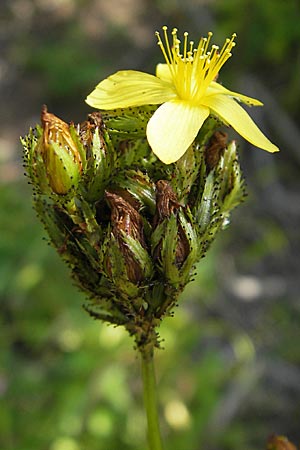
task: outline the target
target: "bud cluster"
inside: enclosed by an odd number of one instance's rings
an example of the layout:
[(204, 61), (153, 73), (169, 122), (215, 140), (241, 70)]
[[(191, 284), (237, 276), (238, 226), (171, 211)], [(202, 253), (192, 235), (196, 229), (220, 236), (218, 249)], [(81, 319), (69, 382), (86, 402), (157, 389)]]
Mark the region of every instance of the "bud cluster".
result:
[(214, 118), (207, 119), (195, 141), (182, 158), (175, 163), (167, 165), (158, 160), (149, 147), (145, 132), (147, 123), (156, 107), (145, 107), (91, 113), (84, 123), (70, 126), (43, 108), (41, 117), (42, 127), (38, 126), (22, 139), (27, 174), (33, 184), (35, 208), (49, 235), (51, 242), (69, 266), (76, 284), (88, 295), (84, 307), (93, 317), (118, 325), (123, 325), (135, 338), (138, 348), (160, 346), (156, 328), (163, 317), (170, 314), (181, 292), (190, 280), (195, 270), (195, 265), (205, 254), (216, 235), (228, 222), (231, 210), (240, 203), (245, 195), (235, 142), (227, 143), (227, 135), (217, 130), (218, 125)]

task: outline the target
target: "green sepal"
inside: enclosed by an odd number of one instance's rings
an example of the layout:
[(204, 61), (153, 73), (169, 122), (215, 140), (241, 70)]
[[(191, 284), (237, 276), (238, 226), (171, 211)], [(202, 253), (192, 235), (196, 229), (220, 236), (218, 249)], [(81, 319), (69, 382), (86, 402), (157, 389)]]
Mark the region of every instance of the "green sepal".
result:
[(127, 245), (129, 250), (131, 251), (132, 255), (135, 260), (139, 265), (144, 279), (151, 279), (154, 273), (154, 268), (153, 263), (146, 249), (141, 245), (139, 241), (136, 240), (132, 237), (124, 232), (122, 232), (123, 241)]
[(223, 185), (221, 190), (225, 193), (223, 202), (222, 211), (225, 214), (227, 214), (239, 204), (243, 201), (246, 195), (244, 183), (239, 163), (236, 148), (236, 144), (233, 140), (228, 146), (224, 155), (219, 164), (222, 165), (223, 179)]
[(175, 262), (177, 243), (178, 236), (178, 232), (177, 219), (175, 215), (171, 215), (170, 217), (165, 219), (162, 223), (157, 226), (152, 235), (152, 249), (155, 251), (160, 246), (160, 252), (158, 258), (158, 265), (165, 278), (166, 279), (173, 283), (178, 283), (178, 276), (179, 272)]
[(149, 120), (157, 108), (156, 106), (146, 106), (123, 108), (107, 111), (102, 111), (102, 117), (105, 124), (110, 133), (111, 134), (116, 136), (121, 139), (136, 138), (145, 136), (146, 127)]
[(40, 196), (35, 196), (34, 205), (35, 209), (45, 228), (48, 233), (51, 242), (61, 255), (65, 254), (64, 260), (70, 261), (70, 255), (64, 252), (64, 248), (68, 242), (69, 230), (71, 223), (71, 221), (58, 210), (59, 209), (54, 207), (53, 202), (46, 197)]
[(204, 160), (204, 151), (212, 135), (217, 127), (217, 122), (211, 115), (204, 123), (200, 130), (198, 135), (195, 140), (184, 154), (174, 165), (174, 172), (171, 179), (172, 186), (178, 197), (179, 201), (185, 203), (196, 181), (198, 186), (206, 175), (203, 170), (205, 165)]
[(74, 142), (80, 156), (80, 158), (83, 170), (85, 170), (86, 166), (86, 153), (83, 145), (81, 141), (77, 131), (74, 125), (70, 125), (69, 130), (71, 136)]
[(33, 184), (34, 188), (37, 192), (50, 195), (52, 192), (46, 172), (44, 162), (42, 158), (41, 153), (38, 149), (38, 143), (40, 139), (42, 132), (41, 127), (37, 126), (35, 130), (30, 129), (29, 134), (22, 138), (20, 140), (23, 146), (24, 150), (23, 156), (25, 169), (28, 176)]
[(110, 307), (106, 304), (108, 303), (105, 299), (101, 298), (93, 300), (95, 301), (89, 300), (82, 305), (85, 310), (92, 318), (113, 324), (119, 326), (124, 325), (128, 322), (128, 318), (124, 315), (120, 313), (120, 311), (117, 307), (112, 311), (110, 311)]
[(125, 189), (137, 199), (143, 207), (148, 212), (153, 216), (155, 212), (156, 207), (155, 186), (147, 174), (144, 173), (139, 170), (128, 169), (123, 173), (119, 174), (115, 177), (113, 181), (112, 186), (118, 186)]
[(187, 207), (185, 213), (180, 209), (178, 213), (178, 218), (181, 226), (184, 232), (189, 244), (189, 252), (187, 256), (180, 269), (180, 284), (184, 286), (189, 282), (196, 262), (199, 260), (199, 238), (196, 231), (196, 226), (193, 222), (192, 216), (190, 211)]
[(89, 202), (94, 202), (102, 199), (106, 188), (112, 175), (115, 164), (115, 152), (111, 142), (109, 134), (105, 131), (100, 131), (98, 127), (97, 127), (93, 135), (92, 143), (89, 151), (91, 154), (87, 161), (87, 167), (83, 177), (81, 185), (83, 188), (83, 194)]
[(120, 169), (136, 167), (140, 168), (144, 166), (144, 162), (147, 161), (150, 154), (151, 153), (149, 145), (145, 136), (134, 140), (130, 139), (120, 141), (116, 148), (118, 149), (118, 153), (117, 168)]
[(72, 197), (70, 201), (64, 205), (64, 206), (73, 222), (81, 229), (88, 238), (93, 247), (99, 246), (104, 236), (104, 232), (101, 225), (97, 222), (96, 217), (96, 211), (95, 204), (87, 202), (81, 195), (77, 197)]
[(200, 197), (195, 206), (193, 213), (195, 219), (194, 219), (198, 226), (198, 232), (200, 235), (205, 233), (208, 228), (210, 228), (211, 224), (212, 216), (218, 213), (219, 209), (216, 203), (216, 199), (218, 198), (219, 182), (216, 183), (215, 170), (212, 170), (208, 175), (206, 179), (203, 191), (199, 197)]
[[(62, 146), (55, 142), (51, 142), (48, 149), (47, 154), (47, 165), (46, 169), (49, 179), (49, 183), (55, 193), (60, 194), (66, 194), (71, 188), (75, 187), (78, 183), (80, 173), (80, 169), (77, 163), (74, 161), (74, 157), (68, 152)], [(39, 141), (37, 145), (39, 147)]]
[(113, 233), (110, 233), (110, 238), (107, 244), (105, 258), (106, 272), (109, 277), (115, 285), (117, 290), (124, 295), (130, 298), (134, 298), (138, 296), (139, 292), (138, 286), (130, 281), (129, 280), (127, 274), (127, 265), (121, 250), (120, 249), (119, 244)]

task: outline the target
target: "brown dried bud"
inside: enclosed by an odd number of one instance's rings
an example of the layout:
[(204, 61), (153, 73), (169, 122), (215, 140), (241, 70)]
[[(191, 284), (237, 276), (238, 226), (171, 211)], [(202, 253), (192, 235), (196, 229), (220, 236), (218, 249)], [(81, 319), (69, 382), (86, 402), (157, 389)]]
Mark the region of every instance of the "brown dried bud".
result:
[(101, 128), (103, 124), (101, 112), (94, 112), (90, 114), (89, 114), (87, 120), (80, 124), (79, 132), (82, 144), (87, 148), (91, 147), (93, 139), (94, 131), (95, 133), (96, 128)]
[(182, 205), (178, 201), (177, 197), (172, 188), (169, 182), (164, 180), (159, 180), (156, 184), (156, 210), (153, 222), (154, 228), (159, 224), (166, 218), (170, 217), (170, 215), (174, 214)]
[(207, 168), (208, 172), (218, 165), (218, 163), (222, 154), (222, 153), (227, 146), (227, 142), (228, 136), (226, 133), (220, 131), (216, 131), (211, 138), (208, 146), (205, 151), (205, 161)]
[(124, 233), (140, 243), (143, 248), (146, 248), (143, 227), (143, 221), (141, 216), (137, 210), (133, 205), (137, 205), (136, 200), (132, 197), (132, 204), (128, 202), (130, 195), (126, 190), (123, 194), (126, 198), (126, 199), (118, 193), (114, 193), (106, 191), (105, 194), (109, 205), (111, 209), (111, 214), (112, 232), (118, 243), (120, 251), (123, 255), (125, 260), (128, 279), (133, 282), (139, 282), (143, 277), (143, 271), (133, 254), (132, 250), (129, 247), (124, 241), (123, 234)]

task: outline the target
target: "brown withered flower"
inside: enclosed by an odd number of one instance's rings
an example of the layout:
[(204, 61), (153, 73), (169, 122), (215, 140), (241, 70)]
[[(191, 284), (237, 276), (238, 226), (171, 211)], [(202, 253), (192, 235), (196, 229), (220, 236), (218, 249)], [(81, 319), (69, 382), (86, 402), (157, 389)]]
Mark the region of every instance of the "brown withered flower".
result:
[(209, 143), (205, 151), (205, 161), (207, 168), (208, 172), (217, 166), (221, 156), (228, 144), (228, 137), (227, 133), (220, 131), (216, 131), (211, 138)]
[(93, 132), (94, 134), (96, 128), (101, 128), (103, 124), (101, 112), (95, 112), (88, 114), (87, 120), (81, 123), (79, 129), (79, 133), (81, 140), (83, 144), (87, 149), (91, 148), (93, 139)]
[(136, 208), (137, 204), (137, 201), (131, 197), (127, 191), (122, 192), (123, 196), (117, 193), (106, 191), (105, 196), (111, 210), (111, 216), (112, 232), (117, 241), (125, 260), (128, 279), (133, 282), (139, 282), (142, 278), (142, 272), (139, 264), (123, 238), (123, 233), (137, 241), (145, 248), (146, 248), (143, 226), (143, 220)]

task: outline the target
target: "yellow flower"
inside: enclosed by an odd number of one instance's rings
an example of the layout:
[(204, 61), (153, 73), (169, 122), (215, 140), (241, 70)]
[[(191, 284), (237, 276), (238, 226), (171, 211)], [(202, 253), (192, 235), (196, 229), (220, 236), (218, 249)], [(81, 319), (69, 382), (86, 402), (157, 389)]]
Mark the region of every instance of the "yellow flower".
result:
[(229, 90), (215, 81), (221, 68), (231, 55), (231, 51), (235, 44), (235, 33), (231, 39), (226, 39), (221, 51), (217, 45), (210, 45), (212, 33), (209, 33), (207, 38), (201, 38), (196, 48), (194, 42), (188, 40), (188, 32), (184, 33), (183, 46), (178, 38), (176, 28), (172, 32), (172, 44), (170, 44), (167, 31), (167, 27), (163, 27), (165, 44), (162, 40), (160, 34), (156, 33), (166, 64), (158, 64), (156, 71), (156, 76), (137, 71), (119, 71), (100, 82), (92, 93), (87, 97), (86, 101), (90, 106), (100, 109), (105, 110), (155, 104), (160, 105), (149, 121), (147, 127), (147, 139), (153, 151), (161, 161), (167, 164), (177, 161), (186, 151), (194, 140), (207, 117), (211, 114), (221, 119), (226, 125), (230, 125), (243, 137), (254, 145), (270, 152), (275, 152), (280, 150), (266, 138), (243, 108), (235, 100), (251, 105), (257, 106), (262, 105), (260, 101)]

